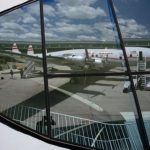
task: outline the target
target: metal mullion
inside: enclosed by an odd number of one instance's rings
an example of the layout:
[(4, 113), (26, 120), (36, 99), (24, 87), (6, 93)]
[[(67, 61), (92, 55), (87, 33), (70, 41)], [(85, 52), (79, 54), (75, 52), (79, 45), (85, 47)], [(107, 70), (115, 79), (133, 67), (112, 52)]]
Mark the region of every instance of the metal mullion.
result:
[(2, 16), (11, 12), (15, 10), (25, 6), (33, 3), (39, 1), (37, 0), (28, 0), (28, 1), (13, 7), (5, 10), (1, 12), (0, 11), (0, 16)]
[(40, 8), (40, 18), (41, 32), (42, 48), (43, 64), (43, 68), (44, 84), (44, 91), (45, 101), (46, 109), (47, 123), (47, 127), (48, 137), (51, 137), (51, 129), (50, 114), (50, 105), (48, 91), (49, 91), (48, 88), (48, 84), (47, 71), (47, 67), (46, 54), (45, 39), (45, 28), (44, 19), (43, 4), (43, 0), (39, 0)]
[(111, 9), (112, 15), (113, 15), (114, 23), (115, 23), (118, 34), (118, 35), (120, 42), (121, 49), (123, 50), (123, 53), (126, 65), (127, 71), (128, 77), (129, 75), (129, 79), (131, 86), (131, 88), (133, 95), (136, 107), (136, 110), (138, 115), (138, 119), (137, 124), (141, 139), (142, 142), (145, 150), (149, 149), (149, 143), (146, 131), (144, 124), (144, 123), (142, 115), (140, 106), (137, 95), (134, 85), (134, 84), (131, 72), (128, 60), (125, 48), (122, 36), (119, 26), (119, 25), (115, 11), (114, 6), (112, 0), (108, 0), (109, 3), (108, 3)]
[[(47, 74), (47, 78), (52, 79), (50, 78), (65, 77), (83, 77), (87, 76), (85, 77), (101, 76), (118, 76), (122, 75), (123, 77), (123, 75), (127, 76), (129, 74), (126, 72), (108, 72), (102, 73), (96, 72), (94, 73), (85, 73), (87, 74), (83, 73), (51, 73)], [(131, 75), (143, 75), (150, 74), (150, 71), (145, 71), (147, 72), (143, 71), (141, 72), (131, 72)]]

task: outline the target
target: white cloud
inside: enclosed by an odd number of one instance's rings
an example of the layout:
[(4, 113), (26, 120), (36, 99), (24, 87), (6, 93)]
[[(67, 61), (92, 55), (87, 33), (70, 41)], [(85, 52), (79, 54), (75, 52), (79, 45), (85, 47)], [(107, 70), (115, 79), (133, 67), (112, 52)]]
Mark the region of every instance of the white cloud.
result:
[(100, 8), (96, 8), (88, 6), (84, 6), (82, 5), (77, 7), (71, 6), (67, 6), (69, 7), (65, 6), (65, 7), (60, 5), (61, 4), (56, 5), (58, 6), (59, 14), (65, 17), (72, 19), (93, 19), (99, 16), (104, 16), (106, 15), (104, 10)]
[(47, 41), (52, 40), (54, 40), (54, 38), (58, 38), (58, 36), (52, 33), (45, 33), (45, 36)]
[(93, 33), (91, 25), (85, 24), (70, 24), (72, 23), (68, 24), (70, 23), (61, 22), (57, 22), (56, 25), (53, 30), (59, 32), (67, 34), (76, 34), (89, 33)]
[(88, 6), (95, 3), (96, 2), (98, 1), (96, 0), (55, 0), (56, 2), (61, 4), (63, 6), (79, 6), (83, 5), (84, 6)]
[[(111, 40), (115, 40), (117, 34), (113, 30), (113, 26), (111, 22), (104, 20), (106, 15), (105, 11), (98, 6), (94, 6), (97, 1), (98, 0), (54, 0), (58, 2), (54, 5), (45, 5), (44, 8), (45, 31), (46, 36), (46, 40), (103, 40), (107, 41)], [(0, 39), (10, 40), (40, 40), (41, 36), (40, 30), (40, 14), (39, 7), (38, 3), (26, 7), (22, 9), (19, 9), (5, 16), (0, 18)], [(142, 37), (150, 35), (150, 33), (146, 27), (140, 24), (138, 24), (136, 20), (132, 19), (127, 19), (121, 18), (119, 19), (120, 27), (124, 38), (130, 37), (134, 38), (135, 37)], [(98, 20), (97, 16), (98, 17), (102, 17), (103, 20)]]
[(105, 21), (103, 22), (98, 22), (94, 24), (94, 28), (97, 32), (98, 34), (99, 32), (99, 40), (112, 41), (114, 41), (116, 38), (116, 32), (112, 29), (114, 29), (113, 24), (111, 22), (107, 22)]
[[(3, 40), (8, 40), (8, 38), (12, 40), (16, 39), (18, 36), (18, 34), (13, 33), (9, 33), (5, 32), (4, 34), (0, 34), (0, 39)], [(1, 32), (1, 31), (0, 30), (0, 32)]]
[(50, 5), (46, 5), (45, 3), (44, 8), (44, 15), (47, 16), (55, 16), (56, 11), (55, 8)]
[(93, 40), (97, 40), (97, 37), (96, 36), (92, 36), (88, 35), (90, 36), (82, 35), (78, 35), (77, 38), (79, 40), (87, 40), (92, 41)]
[(34, 4), (27, 6), (25, 12), (33, 16), (40, 17), (40, 12), (39, 3), (34, 3)]
[(40, 40), (41, 36), (40, 34), (36, 33), (24, 33), (26, 34), (21, 34), (19, 37), (19, 38), (28, 40), (28, 41), (32, 39), (33, 41), (36, 40)]
[(33, 27), (36, 28), (40, 29), (40, 25), (38, 24), (33, 24)]
[(2, 28), (8, 31), (12, 31), (16, 33), (19, 32), (23, 32), (23, 33), (27, 31), (26, 29), (25, 29), (19, 24), (11, 22), (5, 22), (1, 24)]
[(118, 19), (120, 26), (120, 28), (122, 32), (123, 37), (126, 38), (136, 38), (134, 37), (139, 38), (144, 37), (148, 35), (150, 35), (150, 33), (147, 28), (143, 25), (137, 23), (136, 20), (132, 19), (125, 19), (122, 18)]
[(33, 17), (29, 15), (29, 16), (24, 17), (23, 21), (21, 22), (26, 23), (35, 23), (36, 21), (37, 20)]
[[(132, 0), (121, 0), (122, 2), (126, 3), (130, 2)], [(139, 2), (139, 0), (133, 0), (132, 1), (136, 2)]]

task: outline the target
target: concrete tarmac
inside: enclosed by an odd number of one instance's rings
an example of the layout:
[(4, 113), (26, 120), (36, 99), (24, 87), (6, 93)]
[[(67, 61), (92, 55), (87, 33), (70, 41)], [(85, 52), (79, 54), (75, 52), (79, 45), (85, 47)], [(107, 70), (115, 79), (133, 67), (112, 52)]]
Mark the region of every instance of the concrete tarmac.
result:
[[(94, 81), (89, 84), (77, 83), (70, 83), (70, 78), (59, 78), (49, 79), (49, 96), (51, 107), (51, 111), (70, 115), (100, 121), (114, 121), (123, 119), (121, 112), (133, 112), (135, 109), (134, 101), (131, 92), (127, 93), (122, 93), (123, 89), (124, 81), (122, 81), (122, 78), (116, 77), (117, 78), (111, 77)], [(28, 106), (37, 107), (40, 109), (44, 109), (45, 107), (44, 95), (42, 93), (44, 89), (43, 81), (43, 77), (32, 78), (28, 79), (21, 79), (18, 73), (14, 74), (14, 79), (10, 78), (10, 74), (3, 74), (1, 71), (1, 75), (5, 78), (2, 80), (0, 80), (0, 101), (1, 105), (5, 105), (11, 107), (17, 105), (24, 105)], [(137, 90), (138, 95), (142, 110), (143, 111), (150, 111), (150, 99), (149, 101), (150, 91), (143, 91)], [(1, 112), (4, 108), (1, 108)], [(100, 108), (99, 110), (96, 108)]]

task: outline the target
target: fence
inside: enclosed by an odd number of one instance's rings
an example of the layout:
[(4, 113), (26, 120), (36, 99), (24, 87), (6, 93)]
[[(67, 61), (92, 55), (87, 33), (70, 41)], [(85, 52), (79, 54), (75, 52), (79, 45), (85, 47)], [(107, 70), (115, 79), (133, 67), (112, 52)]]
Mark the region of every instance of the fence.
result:
[[(82, 145), (99, 149), (120, 150), (139, 150), (143, 149), (141, 141), (139, 135), (136, 123), (135, 121), (118, 123), (120, 122), (108, 122), (110, 123), (100, 122), (96, 121), (82, 118), (64, 114), (53, 112), (50, 113), (50, 114), (55, 122), (56, 123), (55, 125), (51, 125), (51, 137), (81, 145)], [(37, 125), (39, 121), (40, 123), (40, 132), (43, 134), (47, 134), (47, 128), (44, 121), (42, 121), (43, 116), (47, 115), (46, 114), (45, 110), (42, 110), (26, 106), (21, 106), (19, 105), (11, 107), (2, 105), (0, 111), (1, 109), (1, 113), (14, 120), (32, 129), (37, 130)], [(149, 139), (150, 139), (150, 120), (146, 120), (145, 122), (146, 130), (147, 130)]]

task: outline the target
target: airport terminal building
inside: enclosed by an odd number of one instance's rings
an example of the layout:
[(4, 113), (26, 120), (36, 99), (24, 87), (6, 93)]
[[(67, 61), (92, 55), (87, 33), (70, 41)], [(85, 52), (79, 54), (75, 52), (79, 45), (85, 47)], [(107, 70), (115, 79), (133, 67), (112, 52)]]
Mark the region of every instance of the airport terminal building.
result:
[[(118, 7), (117, 2), (110, 0), (86, 0), (88, 1), (77, 0), (14, 0), (14, 2), (4, 2), (0, 8), (0, 118), (1, 124), (26, 134), (48, 144), (58, 146), (65, 149), (79, 149), (88, 150), (92, 149), (105, 150), (146, 150), (150, 149), (150, 41), (148, 37), (148, 32), (142, 25), (137, 31), (142, 30), (144, 35), (137, 33), (133, 35), (137, 27), (134, 20), (124, 19)], [(129, 31), (130, 23), (133, 25), (134, 29)]]

